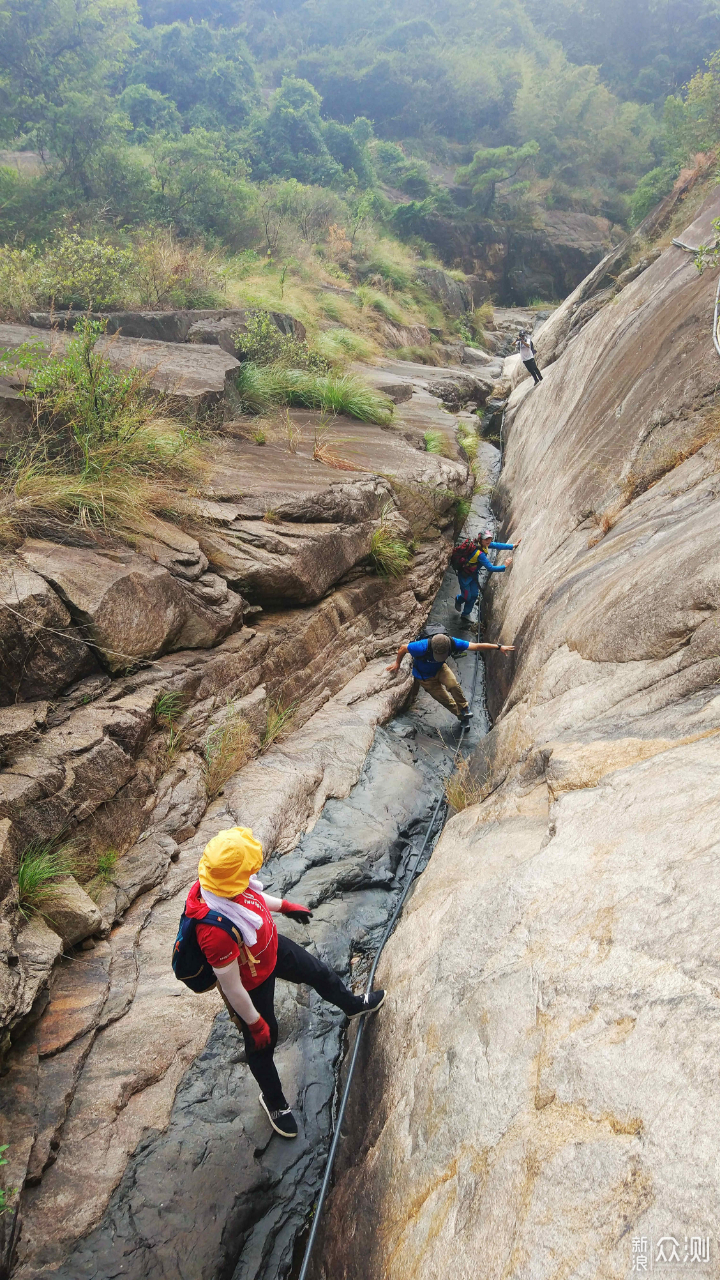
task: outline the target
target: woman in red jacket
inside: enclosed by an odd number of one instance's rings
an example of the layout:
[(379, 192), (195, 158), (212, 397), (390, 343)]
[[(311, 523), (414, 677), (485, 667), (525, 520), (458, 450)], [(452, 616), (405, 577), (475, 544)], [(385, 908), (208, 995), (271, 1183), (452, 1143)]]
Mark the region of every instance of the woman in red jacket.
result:
[[(307, 925), (312, 914), (308, 908), (265, 894), (256, 875), (263, 863), (262, 846), (253, 837), (251, 829), (235, 828), (219, 832), (207, 845), (198, 866), (199, 880), (192, 886), (186, 904), (185, 913), (196, 921), (196, 936), (201, 949), (213, 969), (228, 1009), (244, 1038), (248, 1065), (261, 1089), (260, 1100), (274, 1130), (287, 1140), (297, 1137), (297, 1124), (285, 1098), (273, 1056), (279, 1033), (274, 1012), (274, 989), (276, 977), (298, 984), (304, 982), (351, 1018), (380, 1009), (386, 995), (381, 989), (363, 997), (354, 995), (332, 969), (277, 930), (271, 913), (280, 913)], [(219, 913), (234, 923), (237, 941), (212, 922), (213, 913)]]

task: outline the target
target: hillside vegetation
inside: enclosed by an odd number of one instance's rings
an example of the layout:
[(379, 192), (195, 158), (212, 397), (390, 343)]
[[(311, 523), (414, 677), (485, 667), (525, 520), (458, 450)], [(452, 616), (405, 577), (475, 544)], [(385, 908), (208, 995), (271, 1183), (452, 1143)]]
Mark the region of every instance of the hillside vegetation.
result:
[[(392, 0), (277, 0), (142, 0), (0, 0), (0, 140), (8, 150), (0, 180), (0, 307), (10, 316), (37, 305), (200, 306), (246, 298), (263, 305), (291, 304), (317, 324), (323, 319), (307, 300), (318, 283), (363, 284), (395, 302), (362, 304), (394, 310), (396, 322), (430, 319), (427, 294), (413, 292), (413, 260), (432, 255), (422, 236), (430, 213), (456, 220), (494, 219), (529, 227), (548, 209), (601, 214), (617, 225), (637, 222), (695, 152), (713, 147), (720, 131), (720, 70), (713, 52), (720, 43), (719, 0), (631, 0), (626, 4), (596, 0)], [(103, 272), (97, 289), (78, 241), (91, 238)], [(331, 323), (363, 330), (343, 315)], [(326, 300), (328, 315), (343, 304)]]

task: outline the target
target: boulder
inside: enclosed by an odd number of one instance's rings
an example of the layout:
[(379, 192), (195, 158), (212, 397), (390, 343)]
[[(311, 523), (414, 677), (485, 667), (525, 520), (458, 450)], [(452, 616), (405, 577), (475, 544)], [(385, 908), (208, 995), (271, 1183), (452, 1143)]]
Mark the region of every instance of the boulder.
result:
[[(249, 309), (232, 309), (222, 309), (92, 313), (90, 319), (105, 322), (107, 334), (118, 334), (123, 337), (175, 343), (194, 342), (217, 344), (216, 332), (235, 332), (245, 327)], [(36, 328), (72, 331), (80, 321), (88, 318), (88, 313), (69, 310), (56, 312), (32, 312), (29, 316), (29, 323)], [(301, 322), (286, 313), (270, 312), (271, 320), (281, 332), (297, 338), (304, 338), (306, 331)], [(198, 337), (199, 333), (206, 333), (209, 337)], [(216, 326), (224, 326), (220, 331)]]
[(72, 875), (61, 877), (53, 886), (51, 896), (42, 903), (42, 914), (49, 927), (60, 936), (64, 948), (73, 947), (102, 928), (102, 916), (97, 906)]
[(427, 388), (431, 395), (437, 396), (445, 406), (451, 409), (458, 409), (462, 406), (472, 401), (479, 406), (485, 404), (493, 389), (493, 383), (476, 375), (453, 373), (448, 373), (428, 382)]
[(186, 617), (185, 598), (179, 582), (164, 568), (128, 549), (112, 551), (68, 547), (28, 538), (18, 552), (25, 564), (43, 577), (59, 595), (75, 620), (83, 625), (98, 649), (106, 666), (112, 671), (121, 670), (140, 658), (154, 657), (171, 647), (182, 628)]
[(450, 316), (460, 318), (474, 309), (473, 290), (464, 281), (460, 281), (438, 268), (420, 266), (416, 270), (416, 277), (434, 300), (442, 305)]
[(421, 324), (402, 326), (384, 319), (379, 325), (380, 332), (387, 346), (391, 348), (400, 348), (416, 346), (423, 347), (429, 347), (432, 340), (430, 331), (426, 326)]
[[(227, 375), (238, 366), (237, 360), (216, 346), (203, 346), (125, 337), (115, 334), (99, 338), (96, 349), (106, 356), (116, 373), (136, 369), (147, 376), (152, 389), (189, 401), (197, 410), (209, 408), (221, 399), (225, 391)], [(64, 353), (71, 336), (68, 332), (51, 331), (20, 325), (0, 324), (0, 347), (12, 351), (29, 342), (42, 348), (48, 353)]]
[(97, 660), (78, 629), (73, 626), (70, 612), (41, 575), (35, 573), (23, 559), (13, 555), (0, 562), (0, 705), (52, 697), (72, 683), (97, 668)]
[(193, 583), (175, 578), (168, 570), (146, 557), (128, 549), (112, 551), (71, 547), (27, 539), (19, 551), (20, 558), (46, 580), (60, 596), (74, 619), (85, 627), (109, 671), (120, 671), (139, 659), (152, 658), (171, 649), (210, 647), (230, 630), (241, 615), (241, 601), (213, 575), (204, 575)]
[(0, 761), (36, 736), (45, 723), (48, 711), (48, 702), (20, 703), (5, 707), (0, 707)]
[(302, 605), (320, 599), (332, 584), (368, 555), (371, 536), (378, 523), (367, 521), (349, 525), (277, 522), (272, 524), (256, 521), (234, 521), (230, 528), (222, 531), (195, 532), (205, 553), (213, 566), (234, 589), (254, 600), (287, 600)]

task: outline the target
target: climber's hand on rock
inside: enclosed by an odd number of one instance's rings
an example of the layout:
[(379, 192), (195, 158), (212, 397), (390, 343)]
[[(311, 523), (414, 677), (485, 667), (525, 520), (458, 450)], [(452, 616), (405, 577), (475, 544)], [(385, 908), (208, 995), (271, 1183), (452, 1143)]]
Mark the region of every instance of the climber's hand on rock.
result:
[(500, 647), (501, 652), (505, 653), (514, 652), (516, 647), (513, 645), (505, 645)]
[(311, 918), (312, 914), (311, 910), (305, 906), (293, 903), (283, 899), (280, 910), (282, 914), (303, 924), (308, 924)]
[(517, 549), (519, 546), (522, 540), (520, 537), (514, 545), (513, 543), (513, 551)]
[(386, 669), (388, 672), (395, 673), (399, 671), (399, 664), (396, 662), (387, 667)]
[(267, 1049), (270, 1045), (271, 1041), (271, 1034), (269, 1026), (262, 1016), (258, 1016), (257, 1022), (248, 1025), (248, 1029), (252, 1038), (255, 1050), (260, 1051)]

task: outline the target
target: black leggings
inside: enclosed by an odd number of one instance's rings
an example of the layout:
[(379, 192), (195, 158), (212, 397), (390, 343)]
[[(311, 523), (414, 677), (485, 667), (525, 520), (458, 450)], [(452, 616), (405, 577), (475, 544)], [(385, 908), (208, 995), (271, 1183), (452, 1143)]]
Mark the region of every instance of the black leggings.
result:
[(540, 381), (542, 381), (542, 376), (537, 365), (536, 359), (532, 359), (523, 361), (524, 365), (531, 374), (536, 384)]
[(247, 1026), (234, 1011), (230, 1011), (231, 1017), (243, 1035), (248, 1066), (260, 1087), (270, 1111), (286, 1108), (287, 1104), (273, 1057), (278, 1035), (278, 1027), (274, 1012), (274, 991), (276, 977), (297, 984), (304, 983), (310, 986), (324, 999), (349, 1014), (354, 1013), (362, 1003), (362, 999), (354, 995), (335, 972), (305, 949), (279, 933), (277, 960), (274, 972), (249, 994), (257, 1011), (269, 1025), (271, 1033), (271, 1044), (266, 1050), (256, 1051)]

